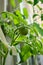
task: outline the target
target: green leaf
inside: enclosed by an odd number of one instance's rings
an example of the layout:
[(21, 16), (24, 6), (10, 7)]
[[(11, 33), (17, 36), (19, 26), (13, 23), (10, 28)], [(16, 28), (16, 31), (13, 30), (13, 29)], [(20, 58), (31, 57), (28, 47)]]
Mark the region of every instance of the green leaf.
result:
[(0, 42), (0, 54), (1, 56), (5, 56), (8, 51), (8, 49), (2, 42), (1, 40)]
[(27, 52), (23, 57), (24, 62), (25, 61), (30, 57), (31, 57), (31, 53), (29, 52)]
[(16, 42), (13, 42), (13, 44), (14, 46), (20, 44), (24, 44), (28, 42), (30, 42), (29, 39), (28, 40), (26, 36), (19, 35), (21, 36), (17, 36), (19, 37), (14, 41)]
[(26, 37), (21, 35), (15, 40), (18, 41), (23, 41), (27, 38)]
[(34, 0), (34, 5), (36, 5), (39, 1), (40, 0)]
[(38, 14), (34, 14), (33, 17), (34, 19), (37, 15), (38, 17)]
[(1, 12), (1, 17), (5, 19), (7, 18), (11, 20), (14, 20), (12, 19), (17, 17), (12, 13), (8, 12), (7, 12)]
[(3, 19), (4, 17), (4, 19), (7, 18), (7, 15), (4, 11), (1, 15)]
[(43, 56), (43, 45), (42, 48), (40, 50), (40, 54), (42, 54)]
[(27, 3), (32, 4), (34, 3), (31, 1), (27, 1)]
[(37, 7), (40, 9), (38, 10), (42, 10), (42, 9), (38, 4)]
[(7, 23), (4, 23), (1, 27), (5, 35), (9, 36), (11, 39), (14, 37), (14, 27), (13, 29), (12, 25), (8, 25)]
[(35, 46), (30, 45), (33, 47), (30, 47), (30, 51), (32, 55), (36, 55), (38, 52), (36, 48), (35, 47)]
[(19, 3), (23, 2), (21, 1), (23, 0), (18, 0)]
[(14, 19), (14, 24), (17, 24), (15, 25), (19, 24), (18, 20), (16, 19)]
[(33, 24), (35, 31), (36, 29), (36, 32), (40, 34), (42, 37), (43, 35), (43, 29), (40, 29), (42, 28), (38, 25), (40, 24), (35, 23)]
[(18, 18), (22, 18), (21, 12), (19, 10), (15, 10), (17, 11), (15, 12)]
[(23, 8), (23, 12), (26, 17), (27, 19), (28, 17), (28, 12), (27, 8)]
[(2, 22), (4, 21), (0, 20), (0, 26), (4, 23)]
[(23, 18), (21, 12), (18, 10), (16, 10), (16, 15), (18, 15), (18, 18), (19, 22), (27, 25), (27, 21)]
[(30, 40), (35, 40), (36, 38), (37, 37), (32, 34), (30, 34), (29, 37)]
[(43, 0), (39, 0), (41, 1), (42, 4), (43, 2)]
[(43, 14), (41, 14), (41, 19), (43, 22)]
[(10, 0), (10, 3), (13, 8), (16, 6), (15, 1), (16, 0)]
[(5, 54), (1, 49), (0, 51), (0, 56), (4, 57), (5, 55)]
[(38, 40), (34, 40), (36, 41), (32, 43), (33, 47), (36, 49), (37, 53), (35, 54), (39, 53), (41, 48), (42, 48), (42, 43)]
[(31, 55), (30, 51), (28, 50), (30, 50), (29, 45), (25, 44), (27, 45), (24, 45), (21, 49), (21, 53), (19, 54), (20, 56), (21, 62), (23, 62), (27, 60)]

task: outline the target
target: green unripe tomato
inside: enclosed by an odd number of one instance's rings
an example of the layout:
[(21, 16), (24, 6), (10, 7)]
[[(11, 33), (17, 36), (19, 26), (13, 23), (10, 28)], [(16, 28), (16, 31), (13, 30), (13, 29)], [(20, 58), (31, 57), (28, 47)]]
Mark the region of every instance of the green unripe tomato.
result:
[(28, 34), (28, 30), (25, 26), (21, 26), (19, 29), (20, 34), (23, 35), (27, 35)]

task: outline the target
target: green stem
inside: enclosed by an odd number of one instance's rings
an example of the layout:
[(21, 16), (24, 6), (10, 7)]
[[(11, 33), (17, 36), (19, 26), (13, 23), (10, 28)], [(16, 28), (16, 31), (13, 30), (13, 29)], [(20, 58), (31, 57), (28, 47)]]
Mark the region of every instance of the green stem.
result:
[(18, 32), (18, 34), (14, 40), (14, 41), (18, 38), (19, 34)]
[(2, 65), (2, 56), (0, 56), (0, 65)]
[(17, 38), (18, 38), (19, 34), (18, 32), (18, 35), (15, 37), (16, 38), (12, 40), (11, 47), (13, 45), (13, 41), (14, 43)]
[(5, 65), (6, 57), (4, 57), (3, 61), (3, 65)]
[(3, 60), (3, 65), (5, 65), (6, 60), (8, 53), (9, 52), (7, 52)]

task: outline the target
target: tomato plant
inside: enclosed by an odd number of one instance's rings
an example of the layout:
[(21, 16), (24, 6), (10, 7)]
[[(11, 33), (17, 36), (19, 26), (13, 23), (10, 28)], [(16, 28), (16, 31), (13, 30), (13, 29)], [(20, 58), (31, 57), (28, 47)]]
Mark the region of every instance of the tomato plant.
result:
[[(7, 55), (9, 53), (10, 55), (12, 55), (12, 46), (14, 46), (16, 48), (17, 53), (19, 53), (20, 59), (21, 59), (20, 63), (26, 61), (29, 57), (31, 57), (32, 55), (43, 54), (43, 50), (42, 49), (43, 49), (43, 41), (42, 40), (43, 38), (42, 37), (43, 37), (43, 29), (40, 26), (39, 24), (33, 21), (33, 23), (30, 24), (28, 24), (27, 20), (26, 20), (28, 18), (28, 12), (26, 8), (23, 9), (23, 12), (24, 14), (21, 13), (19, 9), (17, 10), (12, 12), (2, 12), (0, 13), (0, 26), (5, 36), (5, 37), (8, 36), (11, 39), (11, 45), (8, 45), (10, 46), (9, 48), (7, 46), (4, 45), (4, 43), (0, 40), (0, 56), (2, 56), (4, 59), (3, 59), (3, 65), (5, 65), (5, 60), (6, 60)], [(42, 0), (34, 0), (34, 2), (31, 1), (28, 1), (26, 0), (27, 3), (33, 5), (33, 11), (34, 11), (34, 6), (37, 6), (40, 9), (40, 11), (42, 11), (42, 8), (41, 8), (37, 5), (39, 3), (39, 1), (42, 3), (43, 3), (43, 1)], [(16, 5), (14, 0), (10, 0), (10, 3), (12, 7), (14, 8)], [(22, 43), (23, 45), (22, 48), (20, 49), (20, 51), (16, 48), (16, 46)], [(33, 20), (34, 20), (35, 17), (38, 16), (38, 14), (33, 14)], [(43, 20), (43, 14), (41, 13), (41, 20)], [(22, 2), (22, 0), (18, 0), (19, 3)], [(10, 48), (10, 51), (9, 51), (9, 48)], [(27, 14), (26, 13), (27, 13)], [(11, 48), (10, 47), (11, 47)], [(3, 49), (3, 50), (2, 50)]]

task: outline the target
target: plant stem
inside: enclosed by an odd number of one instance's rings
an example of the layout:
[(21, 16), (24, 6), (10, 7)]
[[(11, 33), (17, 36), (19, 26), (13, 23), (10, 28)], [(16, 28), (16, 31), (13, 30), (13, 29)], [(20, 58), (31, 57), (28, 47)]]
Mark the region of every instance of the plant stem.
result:
[(7, 53), (3, 60), (3, 65), (5, 65), (6, 60), (8, 53)]
[(15, 37), (16, 38), (12, 40), (11, 47), (13, 45), (13, 41), (14, 43), (17, 38), (18, 38), (19, 34), (18, 32), (18, 35)]
[(2, 56), (0, 56), (0, 65), (2, 65)]

